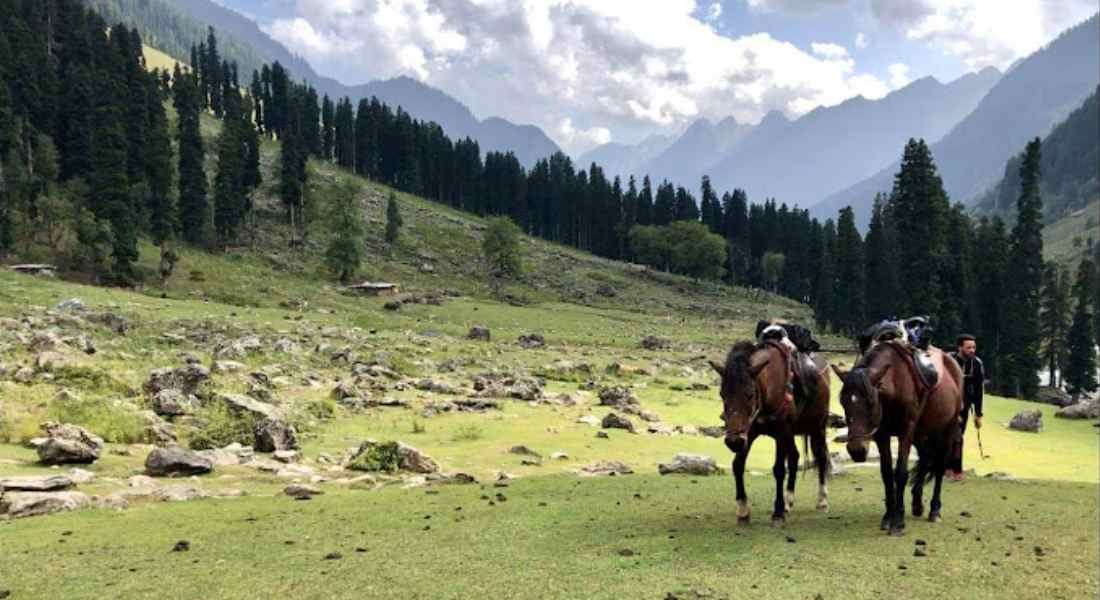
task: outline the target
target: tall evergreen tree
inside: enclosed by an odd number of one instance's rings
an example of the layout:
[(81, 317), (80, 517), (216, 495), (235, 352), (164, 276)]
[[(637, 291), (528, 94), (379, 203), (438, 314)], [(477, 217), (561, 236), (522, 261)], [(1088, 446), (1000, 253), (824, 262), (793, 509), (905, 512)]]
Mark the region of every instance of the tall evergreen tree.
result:
[(387, 198), (386, 217), (385, 240), (387, 246), (392, 250), (398, 239), (401, 227), (403, 226), (403, 221), (398, 204), (398, 198), (392, 190)]
[(1070, 323), (1070, 291), (1069, 276), (1053, 262), (1048, 262), (1045, 267), (1040, 300), (1040, 326), (1043, 333), (1041, 341), (1041, 360), (1047, 364), (1049, 385), (1053, 388), (1058, 387), (1058, 371), (1064, 371), (1067, 355), (1066, 340)]
[(244, 119), (241, 113), (239, 96), (230, 95), (224, 98), (223, 112), (224, 116), (224, 124), (217, 143), (217, 153), (218, 165), (214, 183), (214, 225), (219, 244), (225, 246), (233, 242), (245, 217), (245, 160), (247, 152), (247, 146), (244, 133)]
[(840, 210), (837, 225), (837, 237), (833, 262), (836, 275), (835, 300), (836, 312), (833, 325), (836, 330), (851, 335), (861, 330), (865, 325), (864, 303), (865, 279), (865, 268), (863, 242), (857, 229), (853, 209), (849, 206)]
[(149, 80), (146, 85), (145, 95), (147, 123), (147, 146), (144, 153), (144, 173), (149, 189), (145, 210), (149, 220), (149, 231), (155, 244), (161, 245), (173, 236), (177, 220), (175, 207), (171, 197), (172, 173), (172, 151), (167, 119), (157, 81)]
[[(332, 160), (333, 156), (335, 140), (335, 109), (332, 101), (327, 94), (323, 97), (322, 108), (322, 125), (323, 133), (321, 158), (324, 160)], [(363, 105), (361, 100), (360, 111)]]
[(642, 186), (638, 198), (637, 222), (642, 225), (649, 225), (654, 223), (654, 199), (652, 187), (650, 179), (648, 175), (644, 176)]
[(1037, 137), (1027, 145), (1019, 171), (1021, 190), (1017, 205), (1017, 222), (1012, 232), (1010, 261), (1012, 274), (1009, 280), (1007, 329), (1004, 335), (1006, 393), (1032, 399), (1038, 391), (1038, 373), (1042, 366), (1040, 358), (1039, 293), (1043, 273), (1042, 250), (1042, 201), (1040, 195), (1040, 142)]
[(974, 262), (982, 267), (975, 271), (974, 288), (975, 303), (979, 324), (976, 329), (981, 341), (984, 369), (996, 389), (1002, 390), (1006, 387), (1001, 383), (1004, 378), (1003, 359), (1004, 338), (1011, 325), (1008, 321), (1007, 294), (1010, 276), (1010, 258), (1011, 246), (1004, 222), (998, 216), (992, 219), (982, 218), (976, 230), (974, 249)]
[(825, 223), (818, 243), (820, 248), (819, 253), (821, 258), (816, 280), (813, 309), (816, 321), (821, 328), (835, 327), (837, 311), (842, 308), (837, 306), (836, 285), (836, 257), (837, 237), (836, 230), (833, 220), (829, 219)]
[(1097, 360), (1094, 342), (1092, 320), (1097, 316), (1092, 313), (1093, 299), (1098, 282), (1094, 264), (1088, 256), (1079, 263), (1077, 278), (1073, 290), (1075, 302), (1072, 324), (1069, 331), (1068, 342), (1068, 358), (1064, 378), (1069, 393), (1076, 397), (1083, 393), (1092, 393), (1100, 389), (1097, 380)]
[(702, 221), (712, 233), (720, 233), (722, 230), (722, 207), (717, 195), (714, 191), (709, 176), (703, 175), (701, 185), (701, 215)]
[(122, 109), (125, 87), (120, 78), (107, 75), (99, 83), (94, 111), (94, 129), (95, 149), (89, 181), (91, 192), (91, 205), (96, 217), (109, 223), (112, 231), (112, 276), (115, 281), (122, 283), (131, 281), (133, 277), (132, 265), (138, 258), (136, 227), (128, 186), (127, 165), (127, 142)]
[(201, 99), (196, 79), (193, 75), (186, 73), (176, 79), (173, 90), (175, 107), (178, 114), (179, 182), (179, 197), (178, 206), (181, 231), (184, 240), (193, 244), (199, 244), (204, 240), (205, 230), (208, 220), (207, 180), (204, 170), (204, 151), (200, 128)]

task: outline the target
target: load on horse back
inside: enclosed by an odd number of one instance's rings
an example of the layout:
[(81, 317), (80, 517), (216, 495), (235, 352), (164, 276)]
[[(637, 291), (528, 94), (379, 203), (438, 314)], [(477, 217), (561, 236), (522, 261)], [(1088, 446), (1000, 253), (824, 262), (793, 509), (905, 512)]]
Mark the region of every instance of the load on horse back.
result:
[[(744, 482), (744, 473), (747, 457), (757, 436), (765, 435), (775, 439), (776, 453), (772, 471), (776, 482), (776, 494), (772, 515), (772, 525), (783, 525), (793, 504), (800, 455), (796, 443), (796, 436), (803, 436), (805, 449), (807, 439), (816, 464), (819, 478), (817, 509), (828, 510), (828, 492), (825, 480), (829, 466), (825, 432), (828, 415), (829, 382), (823, 371), (814, 366), (806, 370), (799, 369), (800, 377), (795, 375), (795, 365), (804, 355), (783, 328), (783, 335), (758, 327), (758, 342), (740, 341), (731, 348), (724, 363), (711, 361), (711, 366), (721, 377), (722, 418), (725, 424), (724, 443), (735, 456), (732, 463), (738, 522), (744, 524), (751, 518)], [(806, 338), (812, 341), (806, 329)]]
[[(897, 329), (891, 331), (881, 323), (872, 327), (875, 331), (855, 367), (848, 372), (833, 364), (834, 370), (843, 383), (840, 398), (848, 425), (847, 451), (855, 462), (865, 462), (870, 440), (878, 446), (886, 509), (880, 526), (896, 536), (905, 529), (904, 492), (909, 479), (908, 462), (911, 447), (916, 446), (919, 458), (917, 475), (913, 483), (913, 516), (922, 516), (924, 508), (922, 498), (924, 482), (931, 476), (935, 481), (929, 521), (941, 521), (941, 489), (948, 456), (954, 450), (959, 434), (958, 420), (962, 405), (962, 373), (957, 363), (939, 348), (926, 344), (924, 349), (911, 344), (903, 323), (895, 323)], [(892, 465), (890, 437), (898, 437), (898, 453), (896, 465)]]

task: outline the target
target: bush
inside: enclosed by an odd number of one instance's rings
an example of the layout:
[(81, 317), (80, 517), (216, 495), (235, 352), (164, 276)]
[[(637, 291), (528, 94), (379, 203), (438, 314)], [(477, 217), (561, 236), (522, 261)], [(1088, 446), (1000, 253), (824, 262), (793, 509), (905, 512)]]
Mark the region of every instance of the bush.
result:
[(144, 419), (133, 410), (102, 399), (81, 399), (79, 400), (59, 400), (51, 401), (47, 411), (49, 420), (81, 426), (98, 435), (108, 442), (126, 444), (146, 441)]
[(372, 472), (395, 472), (399, 470), (400, 462), (400, 456), (398, 452), (398, 447), (395, 441), (372, 445), (363, 451), (348, 464), (348, 469)]
[(411, 433), (416, 434), (422, 434), (426, 432), (426, 427), (425, 423), (419, 420), (413, 420), (412, 425)]
[(61, 365), (52, 368), (53, 382), (59, 386), (81, 390), (122, 395), (131, 395), (135, 392), (127, 385), (115, 379), (111, 375), (104, 371), (90, 367), (74, 365)]
[(235, 413), (222, 403), (217, 403), (200, 410), (195, 416), (202, 425), (189, 433), (187, 444), (192, 450), (200, 450), (220, 448), (233, 443), (239, 443), (244, 446), (252, 446), (254, 441), (254, 433), (255, 419), (250, 413)]
[(473, 424), (468, 424), (459, 428), (455, 435), (455, 441), (475, 441), (481, 439), (483, 436), (483, 431), (480, 426)]
[(305, 405), (304, 409), (307, 414), (315, 419), (326, 420), (334, 418), (337, 410), (337, 402), (329, 396), (324, 397)]

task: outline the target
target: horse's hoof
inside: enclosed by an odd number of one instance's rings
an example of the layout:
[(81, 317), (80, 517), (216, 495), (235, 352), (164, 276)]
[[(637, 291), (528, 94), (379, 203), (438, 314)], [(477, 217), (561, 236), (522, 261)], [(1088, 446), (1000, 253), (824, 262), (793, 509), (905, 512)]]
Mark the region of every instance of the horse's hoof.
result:
[(771, 522), (772, 528), (780, 528), (785, 527), (786, 522), (784, 517), (773, 517)]
[(829, 505), (828, 502), (819, 502), (816, 507), (817, 511), (824, 513), (827, 513), (829, 509)]
[(937, 511), (929, 514), (928, 521), (932, 523), (938, 523), (942, 522), (942, 518), (939, 512)]
[(893, 526), (889, 528), (889, 535), (895, 537), (903, 536), (905, 532), (904, 527), (895, 527)]
[(748, 516), (738, 516), (737, 519), (737, 524), (740, 526), (747, 526), (750, 522), (750, 517)]
[(880, 530), (884, 531), (890, 529), (890, 518), (888, 515), (883, 517), (880, 523)]
[(919, 517), (923, 516), (924, 510), (924, 506), (921, 504), (914, 504), (912, 507), (912, 516)]

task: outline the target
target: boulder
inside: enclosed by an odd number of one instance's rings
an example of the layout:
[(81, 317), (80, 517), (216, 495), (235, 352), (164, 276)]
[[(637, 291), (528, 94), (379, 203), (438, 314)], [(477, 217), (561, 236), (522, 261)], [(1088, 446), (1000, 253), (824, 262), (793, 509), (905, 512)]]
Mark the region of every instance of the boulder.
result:
[(266, 418), (273, 419), (278, 419), (280, 416), (276, 407), (256, 400), (245, 395), (228, 393), (222, 393), (217, 396), (217, 399), (225, 404), (230, 411), (237, 414), (247, 414), (258, 420)]
[(284, 450), (300, 450), (300, 445), (295, 428), (279, 418), (261, 418), (254, 425), (254, 441), (253, 448), (258, 452), (274, 452)]
[(661, 475), (672, 474), (684, 474), (704, 476), (719, 474), (723, 471), (717, 465), (714, 459), (708, 456), (683, 453), (678, 453), (670, 463), (663, 463), (658, 465), (658, 470)]
[(84, 508), (89, 506), (91, 502), (88, 496), (79, 492), (11, 492), (0, 495), (0, 514), (8, 518), (19, 518), (43, 515), (58, 512), (70, 511)]
[(70, 477), (58, 475), (50, 475), (46, 476), (22, 476), (0, 477), (0, 492), (11, 491), (42, 492), (46, 492), (63, 490), (73, 486), (74, 482)]
[(425, 378), (415, 382), (414, 387), (420, 390), (435, 393), (449, 395), (457, 395), (462, 392), (459, 388), (447, 382), (434, 380), (429, 378)]
[(667, 349), (670, 345), (668, 340), (658, 337), (650, 335), (645, 337), (641, 342), (641, 347), (647, 350), (658, 350)]
[(98, 459), (104, 447), (104, 441), (99, 437), (85, 429), (76, 425), (48, 422), (42, 426), (46, 434), (46, 439), (36, 447), (40, 462), (47, 465), (66, 464), (90, 464)]
[(614, 386), (601, 389), (598, 394), (600, 405), (605, 406), (623, 407), (629, 405), (637, 405), (638, 401), (632, 390), (623, 386)]
[(517, 445), (509, 448), (509, 453), (513, 454), (529, 456), (537, 458), (541, 458), (541, 454), (528, 447), (525, 445)]
[(241, 464), (241, 459), (239, 455), (223, 448), (224, 449), (211, 449), (198, 451), (199, 455), (208, 460), (216, 467), (221, 466), (233, 466)]
[(593, 415), (585, 415), (577, 419), (577, 423), (583, 424), (595, 427), (595, 426), (599, 426), (600, 422), (599, 418)]
[(286, 337), (282, 337), (275, 341), (273, 345), (273, 349), (275, 352), (291, 354), (299, 352), (299, 346), (293, 341)]
[(277, 461), (286, 464), (290, 464), (300, 462), (302, 458), (301, 452), (297, 450), (277, 450), (273, 452), (273, 458)]
[(323, 494), (324, 492), (320, 489), (314, 486), (297, 483), (288, 484), (284, 489), (284, 494), (296, 499), (307, 499), (314, 496)]
[(176, 434), (175, 427), (150, 410), (139, 412), (144, 421), (144, 436), (147, 441), (154, 445), (164, 447), (176, 445), (178, 440)]
[(545, 339), (539, 334), (527, 334), (519, 336), (518, 341), (519, 344), (522, 348), (529, 349), (541, 348), (545, 346)]
[(213, 461), (197, 452), (178, 447), (169, 448), (155, 448), (148, 455), (145, 462), (145, 468), (148, 475), (156, 477), (173, 476), (188, 476), (208, 473), (212, 471), (214, 467)]
[(1100, 418), (1100, 400), (1085, 400), (1065, 407), (1059, 410), (1055, 413), (1055, 417), (1070, 419), (1096, 419)]
[(1039, 410), (1025, 410), (1018, 413), (1013, 417), (1009, 424), (1009, 428), (1017, 431), (1032, 432), (1036, 433), (1042, 430), (1042, 412)]
[(181, 502), (195, 500), (209, 497), (208, 493), (202, 489), (194, 486), (184, 485), (172, 485), (155, 490), (152, 495), (156, 500), (167, 502)]
[(585, 466), (580, 469), (579, 474), (583, 476), (611, 476), (633, 474), (633, 469), (624, 463), (616, 461), (599, 461)]
[(417, 473), (436, 473), (440, 471), (440, 467), (436, 461), (418, 450), (399, 441), (381, 443), (371, 440), (363, 442), (346, 465), (348, 469), (372, 472), (377, 471), (389, 472), (404, 471), (409, 471)]
[(158, 392), (168, 389), (175, 389), (186, 395), (195, 395), (199, 392), (200, 386), (210, 378), (210, 371), (201, 365), (192, 363), (178, 368), (161, 368), (151, 371), (148, 379), (143, 387), (146, 393), (151, 397), (155, 396)]
[(601, 424), (602, 428), (607, 429), (613, 428), (624, 429), (632, 433), (636, 433), (635, 425), (631, 420), (616, 413), (613, 412), (609, 413), (602, 419)]
[(153, 396), (151, 403), (153, 412), (160, 416), (171, 417), (187, 415), (193, 413), (197, 401), (194, 396), (187, 395), (178, 389), (172, 388), (170, 389), (162, 389)]
[(213, 362), (211, 370), (215, 373), (234, 373), (239, 372), (247, 368), (245, 364), (237, 361), (229, 360), (217, 360)]
[(1061, 389), (1044, 386), (1039, 389), (1036, 397), (1036, 401), (1061, 407), (1065, 407), (1073, 404), (1073, 399), (1068, 393)]
[(714, 426), (698, 426), (698, 432), (705, 437), (717, 438), (721, 438), (725, 436), (725, 427), (718, 425)]
[(488, 328), (479, 326), (473, 326), (469, 331), (466, 337), (468, 339), (488, 342), (491, 338), (491, 333)]

